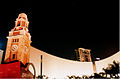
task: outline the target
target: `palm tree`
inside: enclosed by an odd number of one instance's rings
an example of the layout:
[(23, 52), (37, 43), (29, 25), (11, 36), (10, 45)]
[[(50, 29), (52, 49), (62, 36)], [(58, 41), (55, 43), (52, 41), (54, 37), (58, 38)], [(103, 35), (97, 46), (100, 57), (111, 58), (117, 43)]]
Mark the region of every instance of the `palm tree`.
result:
[[(120, 76), (118, 76), (119, 71), (119, 63), (114, 60), (113, 63), (114, 64), (108, 64), (108, 66), (105, 70), (105, 68), (102, 69), (105, 71), (106, 75), (106, 77), (108, 73), (112, 79), (113, 76), (115, 76), (116, 78)], [(117, 76), (116, 76), (116, 75), (117, 75)]]
[[(115, 77), (119, 77), (118, 75), (119, 71), (119, 63), (114, 60), (113, 62), (114, 66), (113, 70), (111, 70), (115, 73), (113, 73)], [(118, 76), (116, 76), (116, 75), (117, 75)]]

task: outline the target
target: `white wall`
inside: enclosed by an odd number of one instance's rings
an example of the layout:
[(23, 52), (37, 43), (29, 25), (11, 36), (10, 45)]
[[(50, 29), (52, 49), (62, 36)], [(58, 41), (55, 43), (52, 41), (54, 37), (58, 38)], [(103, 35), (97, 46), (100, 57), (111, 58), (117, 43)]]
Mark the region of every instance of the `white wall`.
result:
[[(43, 74), (48, 75), (46, 76), (50, 77), (50, 79), (56, 78), (57, 79), (66, 79), (67, 77), (67, 75), (72, 76), (72, 75), (79, 76), (86, 75), (91, 76), (89, 75), (93, 74), (93, 67), (92, 62), (81, 62), (69, 60), (57, 57), (46, 53), (35, 48), (31, 47), (30, 62), (31, 62), (33, 63), (35, 67), (37, 72), (37, 77), (40, 73), (40, 55), (43, 55)], [(32, 68), (29, 69), (33, 72)]]
[(120, 62), (120, 51), (115, 54), (109, 57), (99, 61), (94, 62), (96, 63), (96, 69), (97, 73), (101, 72), (105, 72), (101, 69), (104, 68), (108, 67), (108, 64), (112, 64), (114, 60)]

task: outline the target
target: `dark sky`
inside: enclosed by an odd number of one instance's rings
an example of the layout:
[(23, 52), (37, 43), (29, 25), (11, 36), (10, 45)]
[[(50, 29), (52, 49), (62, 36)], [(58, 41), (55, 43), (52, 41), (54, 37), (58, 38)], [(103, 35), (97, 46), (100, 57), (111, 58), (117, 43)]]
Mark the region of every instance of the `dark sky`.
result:
[(101, 59), (109, 56), (117, 52), (118, 52), (118, 48), (119, 42), (118, 37), (119, 39), (118, 32), (119, 34), (118, 18), (119, 20), (118, 11), (118, 0), (87, 0), (89, 1), (84, 0), (60, 1), (36, 1), (24, 0), (23, 2), (21, 1), (11, 1), (7, 2), (8, 4), (4, 1), (3, 0), (2, 4), (8, 5), (4, 7), (0, 5), (1, 15), (0, 39), (0, 46), (1, 50), (6, 48), (6, 43), (7, 41), (6, 36), (8, 36), (8, 31), (10, 31), (14, 26), (14, 22), (16, 19), (19, 13), (23, 12), (27, 14), (30, 23), (29, 28), (30, 33), (32, 37), (32, 46), (49, 53), (57, 56), (69, 59), (73, 59), (75, 58), (75, 54), (74, 49), (81, 48), (91, 49), (92, 51), (91, 52), (93, 57), (100, 57)]

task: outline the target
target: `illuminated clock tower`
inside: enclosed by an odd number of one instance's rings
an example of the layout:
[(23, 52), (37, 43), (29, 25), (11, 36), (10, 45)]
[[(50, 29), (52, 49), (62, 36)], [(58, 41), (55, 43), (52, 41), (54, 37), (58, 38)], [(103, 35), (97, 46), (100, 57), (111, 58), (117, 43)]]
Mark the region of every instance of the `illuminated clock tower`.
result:
[(24, 13), (23, 13), (19, 14), (19, 15), (15, 22), (15, 27), (9, 32), (9, 36), (7, 37), (8, 39), (6, 51), (5, 55), (5, 59), (4, 62), (8, 62), (12, 61), (17, 60), (21, 61), (24, 65), (29, 62), (30, 48), (31, 40), (31, 36), (28, 29), (29, 22), (27, 18), (27, 15)]

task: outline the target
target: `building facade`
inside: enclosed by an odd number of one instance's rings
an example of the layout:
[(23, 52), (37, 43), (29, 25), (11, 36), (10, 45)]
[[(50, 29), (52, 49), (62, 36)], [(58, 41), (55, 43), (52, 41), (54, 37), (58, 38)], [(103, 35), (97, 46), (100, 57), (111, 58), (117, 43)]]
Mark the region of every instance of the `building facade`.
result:
[(79, 53), (80, 62), (92, 62), (90, 51), (92, 50), (89, 49), (80, 48), (78, 49)]

